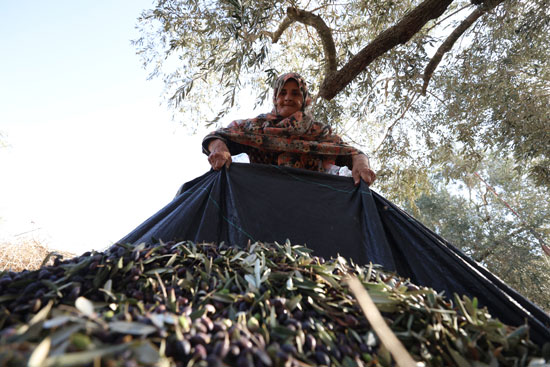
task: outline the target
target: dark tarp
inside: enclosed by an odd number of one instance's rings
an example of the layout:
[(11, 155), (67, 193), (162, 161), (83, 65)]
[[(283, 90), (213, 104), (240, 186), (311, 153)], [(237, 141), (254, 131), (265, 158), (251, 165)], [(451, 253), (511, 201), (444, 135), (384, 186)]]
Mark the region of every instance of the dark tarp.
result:
[(132, 243), (149, 242), (160, 239), (166, 242), (173, 240), (190, 240), (194, 242), (224, 242), (238, 246), (246, 245), (250, 241), (277, 242), (282, 243), (288, 238), (292, 244), (304, 244), (313, 249), (315, 255), (329, 258), (338, 254), (361, 264), (372, 262), (411, 280), (415, 284), (431, 287), (450, 296), (455, 293), (478, 297), (480, 304), (487, 306), (491, 313), (506, 324), (519, 325), (528, 322), (532, 339), (539, 344), (550, 340), (550, 316), (512, 289), (490, 272), (396, 206), (368, 188), (364, 181), (356, 188), (350, 178), (275, 166), (233, 163), (229, 170), (211, 171), (183, 185), (174, 200), (122, 239), (119, 243)]

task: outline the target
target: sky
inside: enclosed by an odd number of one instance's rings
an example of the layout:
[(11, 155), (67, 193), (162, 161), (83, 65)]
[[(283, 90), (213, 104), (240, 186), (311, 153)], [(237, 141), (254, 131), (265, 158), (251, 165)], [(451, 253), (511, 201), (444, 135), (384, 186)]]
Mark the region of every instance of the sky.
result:
[(130, 41), (137, 38), (136, 22), (141, 10), (152, 7), (152, 0), (97, 0), (5, 1), (0, 2), (0, 140), (6, 143), (0, 149), (0, 243), (19, 243), (23, 241), (38, 241), (53, 250), (67, 251), (77, 254), (93, 249), (101, 251), (123, 237), (169, 202), (181, 184), (207, 172), (210, 167), (200, 148), (202, 135), (189, 136), (187, 129), (172, 120), (172, 114), (162, 102), (162, 85), (160, 80), (147, 80), (147, 74)]

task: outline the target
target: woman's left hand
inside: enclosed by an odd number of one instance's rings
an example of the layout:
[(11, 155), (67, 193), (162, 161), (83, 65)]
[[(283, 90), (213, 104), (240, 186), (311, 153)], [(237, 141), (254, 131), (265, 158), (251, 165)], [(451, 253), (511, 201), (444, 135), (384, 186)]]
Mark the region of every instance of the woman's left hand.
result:
[(376, 175), (374, 171), (370, 167), (369, 159), (366, 155), (362, 154), (357, 155), (353, 156), (353, 163), (352, 174), (356, 187), (360, 182), (362, 178), (369, 187), (376, 179)]

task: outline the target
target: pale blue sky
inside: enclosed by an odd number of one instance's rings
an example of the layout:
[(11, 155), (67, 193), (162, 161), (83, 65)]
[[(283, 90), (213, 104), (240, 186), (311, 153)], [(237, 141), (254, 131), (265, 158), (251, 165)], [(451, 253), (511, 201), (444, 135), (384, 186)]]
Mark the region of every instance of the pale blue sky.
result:
[[(2, 17), (0, 24), (2, 67), (0, 71), (2, 86), (0, 93), (1, 100), (10, 107), (27, 106), (25, 115), (38, 110), (49, 110), (63, 100), (69, 110), (92, 103), (84, 99), (108, 94), (114, 97), (119, 93), (131, 91), (131, 85), (136, 86), (145, 79), (145, 71), (140, 68), (140, 63), (128, 41), (136, 35), (134, 24), (142, 8), (149, 5), (151, 1), (128, 0), (124, 1), (23, 1), (15, 2), (1, 1), (0, 6), (0, 13)], [(6, 112), (2, 110), (2, 119)]]
[(207, 171), (206, 157), (200, 153), (200, 136), (188, 137), (185, 130), (172, 121), (166, 107), (160, 105), (161, 84), (157, 81), (146, 81), (147, 74), (129, 41), (138, 35), (134, 27), (141, 10), (152, 5), (151, 0), (71, 1), (14, 1), (0, 0), (0, 130), (9, 146), (0, 150), (0, 241), (38, 240), (47, 243), (51, 248), (79, 253), (92, 248), (102, 250), (119, 239), (171, 200), (179, 185)]

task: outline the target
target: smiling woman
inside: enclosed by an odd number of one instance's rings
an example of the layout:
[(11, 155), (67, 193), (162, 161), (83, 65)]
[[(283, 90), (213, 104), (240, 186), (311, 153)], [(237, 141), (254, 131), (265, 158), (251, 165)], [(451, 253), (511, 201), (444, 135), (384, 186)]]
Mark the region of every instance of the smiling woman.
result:
[(283, 86), (280, 90), (276, 98), (276, 109), (278, 114), (285, 118), (290, 116), (296, 112), (301, 111), (303, 104), (303, 97), (297, 82), (293, 79), (289, 79)]
[(255, 118), (234, 121), (226, 128), (219, 129), (205, 137), (203, 141), (203, 152), (208, 155), (208, 160), (214, 170), (230, 166), (232, 155), (247, 153), (251, 163), (273, 164), (322, 172), (338, 172), (338, 167), (345, 166), (350, 167), (356, 186), (362, 178), (369, 186), (376, 178), (375, 173), (371, 170), (368, 157), (357, 149), (344, 143), (338, 135), (333, 134), (330, 126), (314, 121), (308, 108), (312, 102), (304, 79), (298, 73), (288, 73), (280, 76), (274, 83), (273, 110), (269, 113), (260, 115)]

